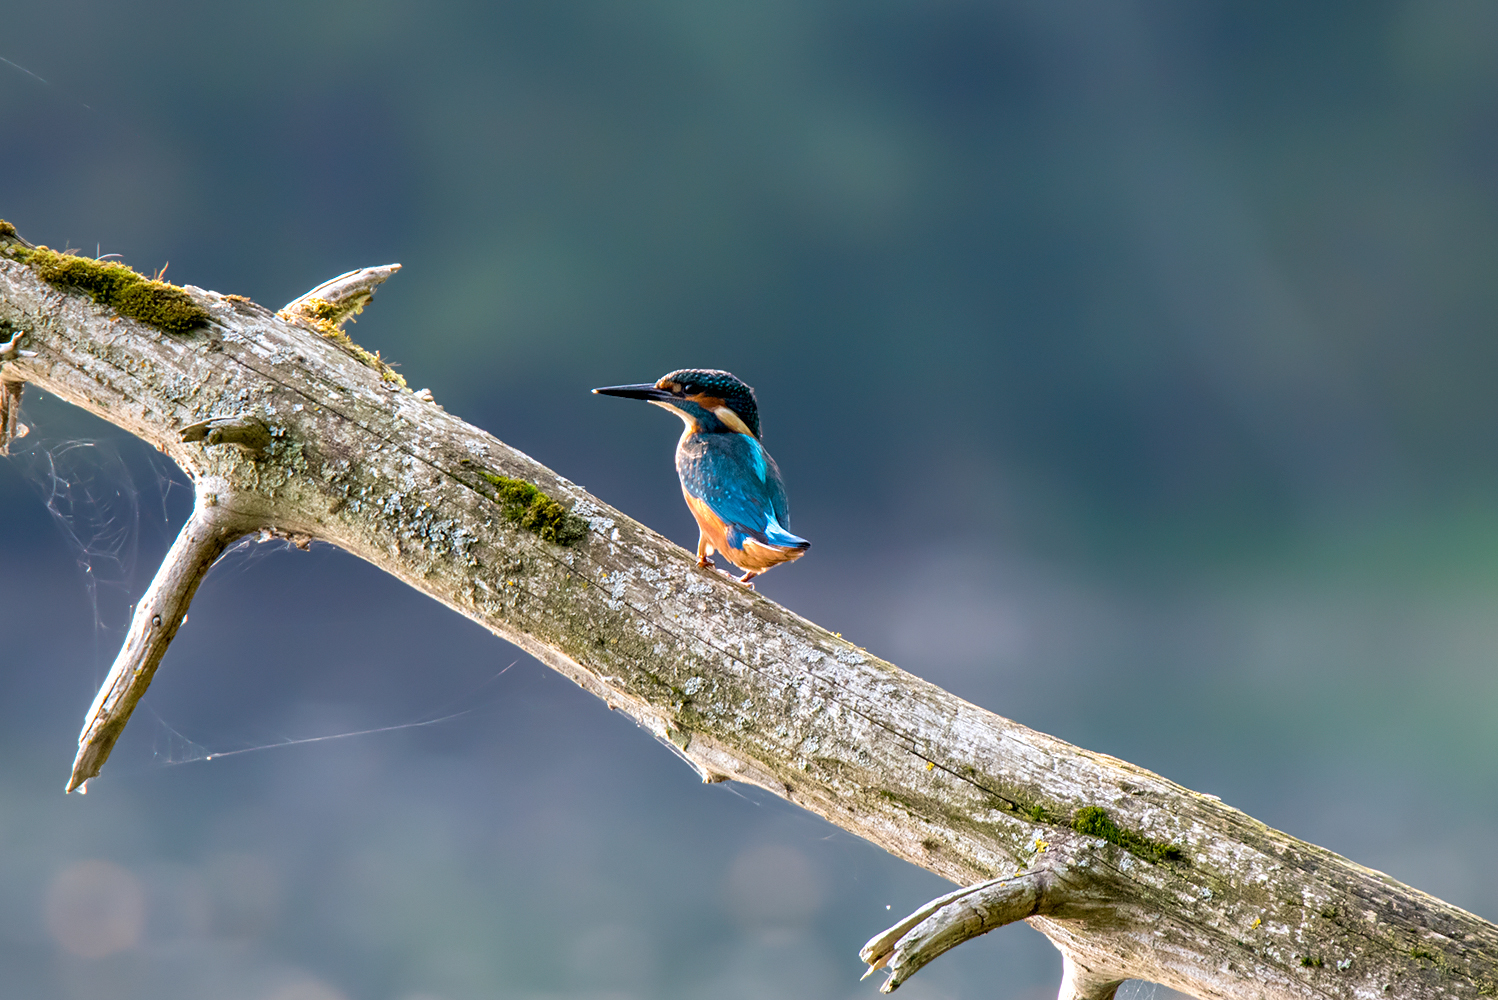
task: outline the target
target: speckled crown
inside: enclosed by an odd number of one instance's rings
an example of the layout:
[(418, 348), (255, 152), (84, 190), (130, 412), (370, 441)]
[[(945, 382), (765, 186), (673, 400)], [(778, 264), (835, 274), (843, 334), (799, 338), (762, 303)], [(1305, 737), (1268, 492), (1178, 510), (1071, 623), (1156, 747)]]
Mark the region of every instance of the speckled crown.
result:
[(663, 376), (659, 383), (672, 382), (681, 384), (685, 395), (707, 394), (723, 399), (726, 405), (741, 418), (756, 438), (760, 438), (760, 425), (755, 394), (753, 389), (728, 371), (708, 369), (681, 369)]

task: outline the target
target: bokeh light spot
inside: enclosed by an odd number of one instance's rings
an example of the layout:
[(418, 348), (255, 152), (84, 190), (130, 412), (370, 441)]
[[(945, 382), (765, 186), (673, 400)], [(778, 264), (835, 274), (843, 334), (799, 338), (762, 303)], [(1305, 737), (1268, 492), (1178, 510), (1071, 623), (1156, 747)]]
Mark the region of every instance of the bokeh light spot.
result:
[(132, 948), (139, 943), (144, 925), (145, 895), (141, 883), (131, 872), (120, 866), (104, 860), (88, 860), (73, 864), (58, 874), (49, 887), (45, 903), (45, 924), (52, 938), (66, 952), (82, 958), (97, 959)]

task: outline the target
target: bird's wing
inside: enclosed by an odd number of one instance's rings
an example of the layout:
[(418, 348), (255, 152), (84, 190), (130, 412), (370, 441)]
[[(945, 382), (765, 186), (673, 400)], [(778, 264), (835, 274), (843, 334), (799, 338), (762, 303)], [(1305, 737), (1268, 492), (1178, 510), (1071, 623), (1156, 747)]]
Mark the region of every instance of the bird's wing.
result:
[(780, 527), (788, 530), (790, 523), (787, 498), (778, 466), (769, 454), (756, 441), (755, 443), (764, 457), (767, 467), (766, 484), (773, 513)]
[(783, 485), (774, 462), (755, 439), (742, 433), (695, 435), (683, 443), (678, 453), (678, 469), (684, 490), (691, 496), (705, 503), (719, 519), (774, 545), (801, 546), (806, 542), (787, 531), (788, 513)]

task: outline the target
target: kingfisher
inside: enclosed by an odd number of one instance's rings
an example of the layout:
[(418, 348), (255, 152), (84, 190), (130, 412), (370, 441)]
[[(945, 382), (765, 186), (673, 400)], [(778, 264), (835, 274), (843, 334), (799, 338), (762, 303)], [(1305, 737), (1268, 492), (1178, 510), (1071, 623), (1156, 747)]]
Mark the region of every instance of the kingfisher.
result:
[(736, 581), (753, 590), (752, 580), (773, 566), (798, 559), (811, 547), (808, 541), (790, 533), (787, 500), (779, 469), (760, 441), (760, 423), (754, 390), (729, 372), (710, 369), (680, 369), (650, 383), (595, 388), (592, 393), (644, 400), (674, 412), (686, 425), (677, 447), (675, 461), (685, 499), (700, 530), (697, 554), (699, 567), (711, 568), (715, 551), (744, 572)]

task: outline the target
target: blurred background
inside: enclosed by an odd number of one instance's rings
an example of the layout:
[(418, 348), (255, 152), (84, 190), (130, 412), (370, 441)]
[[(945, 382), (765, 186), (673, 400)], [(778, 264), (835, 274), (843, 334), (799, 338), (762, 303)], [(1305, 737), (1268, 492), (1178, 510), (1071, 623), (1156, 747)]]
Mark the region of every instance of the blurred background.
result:
[[(1187, 0), (817, 0), (447, 3), (376, 1), (74, 3), (9, 4), (0, 15), (0, 213), (33, 242), (120, 254), (138, 269), (277, 306), (340, 271), (398, 260), (404, 267), (350, 332), (447, 407), (689, 547), (697, 536), (671, 470), (677, 422), (653, 408), (588, 396), (592, 386), (650, 380), (677, 366), (727, 367), (754, 385), (810, 556), (763, 579), (763, 593), (965, 698), (1061, 738), (1132, 761), (1489, 918), (1498, 917), (1498, 453), (1498, 57), (1498, 8), (1486, 0), (1198, 3)], [(125, 738), (86, 798), (62, 795), (79, 725), (141, 593), (189, 507), (181, 476), (161, 455), (31, 389), (23, 417), (35, 430), (0, 472), (0, 997), (270, 1000), (589, 1000), (874, 996), (855, 954), (862, 941), (948, 885), (753, 788), (706, 786), (642, 730), (464, 619), (331, 548), (242, 547), (215, 568)], [(1061, 965), (1048, 941), (1021, 925), (958, 948), (900, 990), (910, 1000), (1053, 997)]]

